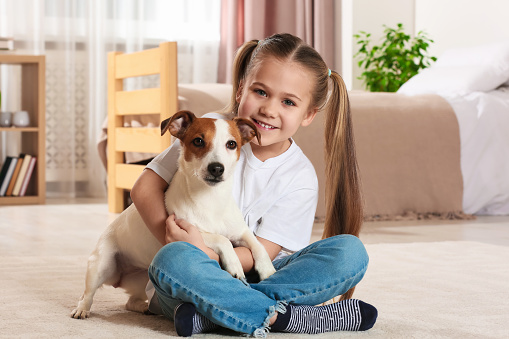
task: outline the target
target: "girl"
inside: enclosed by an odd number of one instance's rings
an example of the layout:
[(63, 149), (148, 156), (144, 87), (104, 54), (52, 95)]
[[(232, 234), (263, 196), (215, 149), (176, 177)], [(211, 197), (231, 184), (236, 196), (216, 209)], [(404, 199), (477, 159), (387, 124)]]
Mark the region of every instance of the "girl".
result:
[[(362, 223), (362, 212), (348, 98), (344, 83), (338, 74), (330, 71), (318, 53), (298, 38), (289, 34), (277, 34), (260, 41), (255, 40), (245, 43), (238, 51), (234, 62), (233, 89), (229, 118), (236, 116), (249, 119), (255, 123), (261, 135), (261, 143), (253, 141), (243, 147), (235, 176), (234, 195), (247, 223), (270, 255), (277, 272), (260, 283), (253, 274), (247, 275), (249, 284), (235, 279), (220, 267), (218, 255), (204, 245), (200, 232), (192, 225), (167, 214), (164, 205), (164, 192), (176, 170), (179, 147), (178, 141), (154, 159), (140, 177), (131, 191), (132, 199), (147, 226), (164, 246), (155, 257), (149, 269), (150, 279), (155, 288), (155, 295), (150, 300), (150, 310), (173, 318), (178, 335), (186, 336), (207, 331), (220, 326), (258, 337), (265, 337), (268, 330), (299, 333), (317, 333), (341, 330), (367, 330), (374, 325), (377, 315), (375, 307), (358, 300), (350, 299), (354, 286), (363, 278), (369, 260), (363, 245), (357, 237)], [(327, 211), (323, 240), (309, 245), (318, 195), (317, 178), (312, 165), (292, 139), (300, 126), (308, 126), (321, 109), (326, 113)], [(253, 267), (253, 258), (248, 248), (236, 247), (236, 252), (247, 274)], [(314, 307), (338, 295), (345, 298), (336, 304)], [(225, 119), (225, 115), (216, 114), (206, 116)]]

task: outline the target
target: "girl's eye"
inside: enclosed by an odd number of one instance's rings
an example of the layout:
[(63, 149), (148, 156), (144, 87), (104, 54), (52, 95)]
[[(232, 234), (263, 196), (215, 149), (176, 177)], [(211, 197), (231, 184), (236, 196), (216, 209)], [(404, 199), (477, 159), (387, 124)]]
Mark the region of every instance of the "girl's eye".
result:
[(261, 96), (267, 96), (266, 92), (260, 89), (256, 89), (253, 91)]
[(235, 141), (231, 140), (226, 143), (226, 147), (231, 150), (233, 150), (237, 148), (237, 143)]
[(288, 99), (287, 99), (283, 101), (284, 104), (290, 106), (295, 106), (295, 103), (292, 101)]
[(204, 147), (205, 144), (203, 139), (199, 138), (195, 138), (192, 142), (194, 146), (199, 147)]

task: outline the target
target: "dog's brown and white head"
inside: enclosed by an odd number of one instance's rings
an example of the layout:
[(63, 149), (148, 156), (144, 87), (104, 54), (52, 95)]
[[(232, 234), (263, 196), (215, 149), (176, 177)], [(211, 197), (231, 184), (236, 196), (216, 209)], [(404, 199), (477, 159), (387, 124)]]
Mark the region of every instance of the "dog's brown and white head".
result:
[(237, 118), (230, 120), (203, 118), (197, 118), (191, 111), (179, 111), (170, 118), (165, 120), (161, 124), (161, 135), (168, 131), (181, 141), (182, 149), (179, 161), (180, 168), (212, 186), (229, 178), (233, 175), (236, 164), (240, 156), (240, 147), (256, 137), (259, 142), (260, 136), (254, 124), (247, 119)]

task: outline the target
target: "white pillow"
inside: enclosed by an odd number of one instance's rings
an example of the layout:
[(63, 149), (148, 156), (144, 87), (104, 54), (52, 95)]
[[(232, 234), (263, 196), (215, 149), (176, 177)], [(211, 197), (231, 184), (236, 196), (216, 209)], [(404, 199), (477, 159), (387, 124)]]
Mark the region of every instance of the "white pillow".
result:
[(434, 66), (440, 67), (463, 66), (478, 66), (490, 64), (499, 69), (509, 69), (509, 40), (506, 41), (470, 47), (458, 48), (454, 48), (447, 50), (439, 57)]
[(404, 84), (397, 92), (409, 95), (425, 94), (429, 93), (438, 94), (457, 94), (462, 95), (477, 91), (491, 91), (509, 80), (509, 40), (503, 42), (486, 45), (472, 47), (451, 49), (446, 51), (436, 62), (432, 67), (423, 70)]
[(464, 95), (469, 93), (478, 91), (485, 92), (495, 89), (509, 78), (509, 69), (505, 72), (500, 72), (489, 66), (484, 65), (482, 66), (433, 67), (431, 67), (423, 70), (400, 87), (398, 93), (409, 95), (427, 94)]

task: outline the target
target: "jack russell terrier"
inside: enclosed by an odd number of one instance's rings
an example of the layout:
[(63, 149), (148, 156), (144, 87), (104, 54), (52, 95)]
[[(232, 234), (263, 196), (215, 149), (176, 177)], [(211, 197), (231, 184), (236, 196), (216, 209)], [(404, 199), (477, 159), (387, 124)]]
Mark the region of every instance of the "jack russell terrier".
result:
[[(168, 212), (188, 221), (199, 228), (202, 233), (205, 244), (219, 255), (223, 268), (234, 277), (241, 279), (245, 278), (243, 270), (232, 244), (250, 248), (255, 262), (255, 269), (262, 280), (276, 272), (264, 247), (256, 238), (245, 222), (232, 194), (233, 176), (236, 164), (239, 158), (241, 146), (259, 136), (254, 124), (247, 119), (221, 120), (197, 118), (190, 111), (181, 111), (161, 123), (161, 135), (168, 131), (181, 141), (182, 148), (178, 163), (178, 169), (165, 193), (165, 204)], [(76, 309), (72, 310), (71, 317), (78, 319), (88, 318), (96, 289), (105, 284), (124, 288), (130, 296), (126, 305), (127, 310), (144, 312), (148, 310), (147, 298), (145, 288), (148, 281), (148, 268), (154, 256), (162, 246), (145, 225), (135, 206), (132, 204), (110, 224), (101, 236), (94, 250), (89, 258), (86, 276), (86, 287)]]

